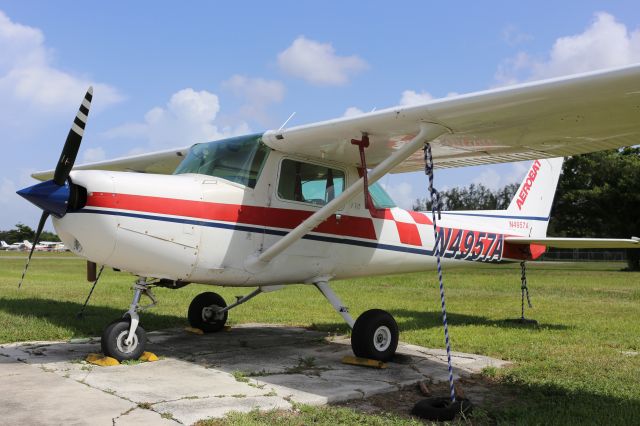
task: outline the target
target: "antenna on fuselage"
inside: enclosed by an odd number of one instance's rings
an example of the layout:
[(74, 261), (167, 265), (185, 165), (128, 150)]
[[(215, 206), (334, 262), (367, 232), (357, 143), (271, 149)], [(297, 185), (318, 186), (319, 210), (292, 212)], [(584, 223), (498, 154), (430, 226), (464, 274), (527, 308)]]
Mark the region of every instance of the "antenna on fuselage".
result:
[(296, 114), (295, 110), (289, 117), (280, 127), (278, 130), (279, 131), (283, 129), (286, 125)]

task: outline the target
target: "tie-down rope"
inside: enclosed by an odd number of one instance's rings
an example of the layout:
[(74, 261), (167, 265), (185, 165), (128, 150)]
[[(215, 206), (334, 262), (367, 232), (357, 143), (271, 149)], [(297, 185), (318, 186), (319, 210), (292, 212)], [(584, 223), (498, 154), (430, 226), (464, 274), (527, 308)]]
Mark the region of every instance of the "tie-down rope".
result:
[(429, 190), (431, 197), (433, 225), (435, 240), (434, 252), (437, 260), (437, 268), (439, 283), (441, 302), (442, 318), (445, 338), (448, 366), (450, 390), (450, 397), (452, 403), (456, 401), (451, 357), (450, 342), (448, 330), (444, 288), (441, 262), (440, 243), (440, 233), (438, 232), (436, 220), (436, 212), (437, 210), (439, 220), (441, 217), (441, 213), (442, 204), (439, 193), (433, 186), (434, 177), (433, 176), (433, 160), (430, 143), (426, 143), (424, 149), (425, 171), (429, 179)]

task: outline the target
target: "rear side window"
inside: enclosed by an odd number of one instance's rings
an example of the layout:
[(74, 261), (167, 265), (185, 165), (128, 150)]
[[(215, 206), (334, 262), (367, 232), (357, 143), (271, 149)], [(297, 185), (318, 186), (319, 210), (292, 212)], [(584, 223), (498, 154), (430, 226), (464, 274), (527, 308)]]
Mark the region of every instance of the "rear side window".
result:
[(322, 206), (326, 204), (343, 192), (345, 179), (344, 172), (340, 170), (314, 164), (300, 162), (293, 160), (286, 159), (282, 161), (278, 186), (278, 195), (280, 199), (309, 203)]

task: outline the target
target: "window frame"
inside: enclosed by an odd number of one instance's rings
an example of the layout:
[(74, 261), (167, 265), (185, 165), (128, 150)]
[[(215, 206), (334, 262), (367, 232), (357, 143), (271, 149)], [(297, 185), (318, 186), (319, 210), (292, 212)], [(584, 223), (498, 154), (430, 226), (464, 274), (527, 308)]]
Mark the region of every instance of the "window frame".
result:
[[(276, 177), (276, 181), (273, 189), (276, 199), (282, 202), (305, 206), (310, 206), (319, 209), (329, 204), (320, 205), (308, 202), (292, 200), (290, 199), (281, 198), (278, 190), (280, 181), (282, 174), (282, 165), (285, 160), (295, 161), (301, 163), (325, 167), (341, 171), (344, 175), (344, 186), (341, 192), (343, 192), (347, 189), (350, 178), (349, 171), (345, 168), (340, 166), (336, 166), (336, 164), (331, 162), (326, 162), (304, 159), (297, 157), (287, 155), (281, 157), (278, 163), (278, 169)], [(339, 210), (342, 211), (344, 207)]]

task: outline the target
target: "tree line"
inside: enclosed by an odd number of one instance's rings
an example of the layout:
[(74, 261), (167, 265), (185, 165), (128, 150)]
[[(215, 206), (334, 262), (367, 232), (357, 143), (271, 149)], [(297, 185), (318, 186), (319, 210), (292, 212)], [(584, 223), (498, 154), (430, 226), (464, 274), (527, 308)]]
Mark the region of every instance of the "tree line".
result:
[[(35, 235), (35, 230), (28, 226), (20, 223), (16, 224), (14, 229), (4, 231), (0, 231), (0, 240), (4, 241), (9, 244), (17, 243), (26, 240), (33, 242)], [(54, 233), (46, 231), (42, 231), (40, 241), (60, 241), (59, 237)]]

